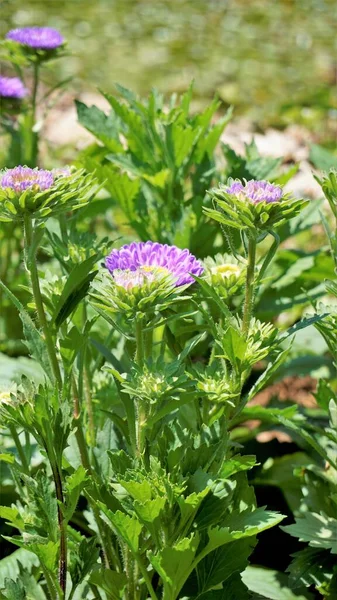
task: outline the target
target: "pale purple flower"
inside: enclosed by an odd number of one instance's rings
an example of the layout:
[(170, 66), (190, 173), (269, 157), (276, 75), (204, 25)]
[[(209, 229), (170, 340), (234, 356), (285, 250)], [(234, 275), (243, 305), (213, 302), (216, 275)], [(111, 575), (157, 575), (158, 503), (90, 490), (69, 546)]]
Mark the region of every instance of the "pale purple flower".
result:
[(6, 38), (17, 42), (21, 44), (39, 50), (52, 50), (57, 48), (63, 44), (64, 40), (60, 32), (55, 29), (48, 27), (37, 27), (32, 27), (18, 28), (11, 30), (7, 33)]
[(246, 181), (242, 182), (236, 179), (226, 190), (228, 194), (236, 196), (243, 196), (255, 204), (261, 202), (271, 203), (280, 201), (283, 194), (282, 188), (267, 181), (263, 180), (258, 181), (254, 180)]
[(14, 168), (6, 170), (1, 179), (0, 184), (2, 188), (10, 188), (17, 192), (22, 192), (30, 188), (35, 187), (41, 191), (51, 188), (54, 182), (54, 176), (51, 171), (34, 168), (34, 169), (22, 166), (18, 166)]
[(175, 246), (148, 241), (146, 242), (134, 242), (128, 245), (124, 245), (118, 250), (113, 250), (107, 258), (105, 262), (108, 269), (112, 274), (116, 282), (121, 281), (121, 271), (127, 272), (127, 276), (132, 278), (132, 271), (137, 281), (145, 282), (145, 279), (151, 279), (151, 273), (157, 276), (163, 274), (171, 275), (176, 287), (187, 284), (191, 284), (195, 281), (192, 275), (200, 276), (203, 272), (204, 268), (200, 262), (190, 253), (188, 249), (183, 250)]
[(25, 97), (28, 93), (28, 91), (25, 87), (23, 83), (19, 78), (15, 77), (10, 77), (0, 76), (0, 97), (4, 98), (17, 99), (21, 99)]

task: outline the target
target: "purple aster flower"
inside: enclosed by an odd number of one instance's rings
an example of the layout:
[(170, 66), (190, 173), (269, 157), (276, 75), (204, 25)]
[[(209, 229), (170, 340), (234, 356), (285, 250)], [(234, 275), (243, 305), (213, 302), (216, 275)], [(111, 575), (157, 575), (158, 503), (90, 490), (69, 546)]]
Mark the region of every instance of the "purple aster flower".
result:
[(25, 97), (28, 93), (28, 91), (25, 87), (23, 83), (19, 78), (15, 77), (10, 77), (0, 76), (0, 97), (14, 99), (21, 99)]
[[(156, 277), (161, 274), (171, 274), (174, 278), (176, 287), (194, 282), (192, 275), (200, 276), (203, 272), (204, 268), (200, 262), (186, 249), (182, 250), (175, 246), (148, 241), (146, 242), (134, 242), (129, 245), (124, 245), (118, 250), (113, 250), (110, 255), (106, 258), (106, 265), (108, 269), (112, 274), (117, 284), (127, 287), (122, 283), (123, 277), (128, 286), (132, 277), (132, 272), (134, 272), (135, 281), (138, 281), (133, 285), (139, 285), (145, 282), (145, 280), (153, 280), (153, 274)], [(122, 276), (121, 271), (127, 272), (127, 275)]]
[(2, 177), (0, 184), (2, 188), (10, 188), (18, 192), (22, 192), (28, 189), (36, 186), (41, 191), (52, 187), (54, 180), (54, 176), (51, 171), (34, 168), (34, 169), (22, 166), (18, 166), (7, 170)]
[(63, 44), (64, 39), (60, 33), (55, 29), (48, 27), (25, 27), (11, 30), (7, 33), (6, 38), (17, 42), (21, 44), (35, 49), (46, 50), (52, 50), (57, 48)]
[(261, 202), (271, 203), (280, 201), (283, 194), (283, 190), (279, 186), (271, 184), (270, 182), (264, 180), (258, 181), (252, 180), (243, 182), (236, 180), (226, 190), (228, 194), (236, 196), (243, 196), (251, 201), (255, 204)]

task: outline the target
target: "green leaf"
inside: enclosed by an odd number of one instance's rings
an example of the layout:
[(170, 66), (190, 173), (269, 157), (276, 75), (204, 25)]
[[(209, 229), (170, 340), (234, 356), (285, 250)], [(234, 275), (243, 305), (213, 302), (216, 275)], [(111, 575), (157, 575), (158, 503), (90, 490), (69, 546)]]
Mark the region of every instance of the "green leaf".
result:
[(99, 556), (99, 548), (97, 545), (97, 541), (95, 537), (91, 538), (83, 538), (73, 555), (69, 570), (70, 572), (72, 583), (74, 587), (80, 584), (97, 563)]
[(73, 474), (66, 478), (65, 487), (66, 494), (65, 505), (64, 517), (67, 522), (69, 521), (76, 509), (76, 508), (80, 494), (84, 487), (86, 483), (87, 477), (86, 471), (82, 465), (80, 465)]
[(1, 280), (0, 282), (0, 287), (19, 311), (20, 317), (23, 324), (23, 329), (27, 346), (31, 354), (40, 364), (46, 374), (53, 383), (54, 377), (49, 359), (45, 341), (21, 303), (16, 297), (5, 285)]
[(26, 572), (30, 572), (34, 566), (39, 566), (39, 561), (35, 555), (24, 548), (20, 548), (16, 550), (9, 555), (5, 557), (0, 560), (0, 589), (4, 586), (4, 582), (7, 577), (14, 579), (19, 575), (21, 566)]
[(258, 464), (255, 456), (246, 455), (242, 456), (240, 455), (236, 455), (231, 458), (225, 461), (221, 467), (219, 474), (219, 477), (226, 479), (235, 474), (241, 471), (249, 470)]
[(229, 326), (224, 332), (221, 338), (221, 345), (223, 352), (224, 357), (229, 360), (234, 367), (238, 369), (239, 363), (243, 361), (246, 353), (247, 347), (247, 338), (236, 328)]
[(296, 519), (295, 524), (283, 527), (282, 529), (303, 542), (309, 542), (309, 546), (316, 548), (320, 548), (329, 549), (333, 554), (337, 554), (337, 519), (332, 518), (322, 514), (308, 512), (301, 517)]
[(8, 600), (27, 600), (27, 597), (21, 581), (18, 581), (14, 582), (14, 581), (10, 579), (6, 579), (5, 582), (5, 593), (2, 598), (6, 598)]
[(150, 532), (152, 537), (155, 539), (160, 525), (160, 521), (159, 518), (163, 512), (166, 502), (166, 497), (158, 497), (156, 498), (142, 503), (137, 501), (134, 502), (134, 509), (139, 519), (147, 528)]
[(310, 151), (309, 158), (310, 160), (316, 168), (322, 171), (327, 171), (331, 168), (337, 168), (337, 156), (325, 148), (316, 144), (312, 144)]
[[(106, 181), (104, 186), (109, 192), (113, 201), (117, 202), (130, 221), (136, 219), (136, 210), (135, 201), (140, 189), (140, 182), (138, 177), (132, 179), (128, 173), (116, 171), (116, 167), (113, 168), (104, 166), (98, 170), (98, 174), (102, 181)], [(118, 161), (122, 160), (119, 156)]]
[(287, 570), (289, 574), (289, 584), (294, 589), (303, 586), (309, 587), (313, 585), (319, 590), (328, 585), (332, 577), (333, 571), (336, 566), (336, 562), (329, 552), (311, 547), (308, 547), (292, 555), (293, 559)]
[(77, 100), (75, 100), (76, 109), (79, 123), (104, 143), (109, 150), (116, 152), (123, 152), (123, 147), (118, 138), (118, 134), (116, 126), (111, 116), (108, 116), (96, 106), (89, 107), (83, 103)]
[(130, 518), (130, 516), (118, 510), (114, 513), (108, 509), (102, 502), (97, 502), (98, 505), (102, 511), (106, 518), (104, 520), (110, 525), (117, 535), (119, 535), (128, 546), (133, 553), (137, 553), (138, 551), (139, 537), (142, 530), (142, 526), (135, 514)]
[(262, 508), (258, 508), (252, 512), (248, 511), (241, 512), (235, 511), (223, 521), (223, 526), (209, 529), (208, 534), (209, 539), (207, 545), (201, 552), (202, 557), (206, 555), (217, 548), (234, 540), (253, 536), (274, 526), (281, 522), (285, 516), (275, 512), (267, 511)]
[(151, 500), (152, 496), (152, 486), (148, 481), (144, 479), (144, 480), (140, 482), (134, 481), (127, 481), (119, 480), (119, 482), (127, 491), (134, 499), (142, 503), (148, 501), (146, 500)]
[(251, 388), (247, 396), (247, 403), (251, 400), (256, 396), (258, 392), (265, 388), (265, 387), (275, 375), (280, 366), (284, 363), (288, 356), (292, 347), (290, 345), (288, 348), (278, 354), (276, 358), (267, 365), (267, 367), (260, 376)]
[(108, 569), (103, 569), (92, 572), (90, 579), (90, 583), (104, 590), (107, 595), (108, 600), (120, 600), (122, 597), (125, 588), (127, 584), (127, 579), (125, 574), (116, 572)]
[(148, 553), (148, 557), (151, 563), (163, 581), (164, 587), (164, 597), (168, 600), (175, 600), (178, 594), (185, 582), (190, 572), (191, 568), (199, 542), (199, 537), (197, 533), (187, 538), (183, 538), (175, 545), (171, 547), (167, 547), (155, 554), (152, 550)]
[(277, 571), (258, 567), (248, 566), (241, 576), (242, 580), (249, 590), (261, 597), (270, 600), (314, 600), (312, 594), (306, 591), (295, 591), (290, 589), (288, 585), (288, 579), (286, 575)]
[(56, 327), (59, 327), (75, 309), (80, 301), (84, 298), (89, 288), (91, 282), (98, 271), (90, 272), (97, 261), (97, 255), (93, 255), (74, 267), (70, 273), (61, 294), (53, 315), (53, 322), (55, 322)]
[(0, 518), (5, 519), (6, 523), (21, 531), (25, 531), (25, 523), (18, 509), (15, 507), (0, 506)]
[(251, 539), (246, 539), (230, 543), (211, 552), (205, 559), (200, 562), (196, 569), (196, 573), (198, 582), (198, 589), (199, 593), (204, 593), (212, 589), (216, 586), (224, 582), (232, 576), (237, 571), (242, 572), (248, 564), (248, 558), (252, 551), (256, 541)]

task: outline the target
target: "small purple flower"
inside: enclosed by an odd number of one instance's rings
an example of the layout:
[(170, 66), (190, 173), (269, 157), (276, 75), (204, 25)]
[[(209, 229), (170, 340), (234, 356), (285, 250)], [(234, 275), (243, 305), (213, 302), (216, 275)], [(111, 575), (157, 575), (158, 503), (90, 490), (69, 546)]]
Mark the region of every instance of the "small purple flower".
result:
[(64, 39), (60, 33), (55, 29), (48, 27), (25, 27), (11, 30), (7, 33), (6, 38), (17, 42), (21, 44), (35, 49), (46, 50), (52, 50), (57, 48), (63, 44)]
[(51, 171), (34, 168), (34, 169), (22, 166), (18, 166), (7, 170), (2, 177), (0, 184), (2, 188), (10, 188), (17, 192), (22, 192), (30, 188), (36, 187), (39, 190), (45, 190), (51, 188), (54, 182), (54, 176)]
[(23, 83), (19, 78), (15, 77), (10, 77), (0, 76), (0, 97), (4, 98), (17, 99), (21, 99), (25, 97), (28, 93), (28, 91), (25, 87)]
[(242, 195), (254, 203), (264, 202), (268, 203), (279, 202), (283, 194), (283, 190), (279, 186), (271, 184), (270, 182), (263, 180), (259, 181), (251, 180), (242, 182), (236, 179), (227, 189), (227, 194), (238, 196)]
[(174, 279), (176, 287), (193, 283), (194, 279), (192, 275), (200, 276), (203, 272), (204, 268), (200, 262), (186, 249), (182, 250), (175, 246), (148, 241), (146, 242), (134, 242), (128, 245), (124, 245), (118, 250), (113, 250), (110, 255), (106, 258), (106, 265), (108, 269), (112, 274), (117, 284), (121, 279), (121, 271), (126, 271), (128, 274), (127, 280), (129, 285), (130, 281), (129, 276), (132, 277), (133, 271), (137, 281), (143, 283), (147, 280), (152, 279), (151, 274), (165, 274), (172, 275)]

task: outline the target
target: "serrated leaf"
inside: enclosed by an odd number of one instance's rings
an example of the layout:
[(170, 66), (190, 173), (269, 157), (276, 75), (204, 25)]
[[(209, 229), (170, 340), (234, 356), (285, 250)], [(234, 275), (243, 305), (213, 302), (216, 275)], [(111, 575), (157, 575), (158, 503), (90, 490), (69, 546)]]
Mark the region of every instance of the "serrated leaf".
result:
[(156, 553), (150, 551), (148, 554), (149, 560), (160, 576), (164, 585), (164, 595), (167, 600), (175, 600), (180, 590), (184, 584), (190, 572), (191, 566), (193, 562), (199, 541), (199, 537), (197, 533), (188, 538), (184, 538), (172, 547), (166, 547), (162, 550)]
[(16, 550), (9, 555), (5, 557), (0, 560), (0, 588), (2, 588), (7, 577), (14, 579), (18, 576), (20, 571), (20, 567), (24, 569), (26, 572), (30, 572), (31, 569), (39, 565), (39, 561), (35, 555), (24, 548), (20, 548)]
[(251, 554), (256, 541), (251, 539), (247, 539), (230, 543), (212, 552), (202, 560), (196, 568), (196, 572), (198, 583), (198, 593), (204, 593), (223, 583), (233, 575), (237, 571), (242, 572), (248, 564), (248, 558)]
[(261, 597), (270, 600), (313, 600), (313, 595), (306, 591), (302, 592), (298, 592), (290, 589), (288, 585), (287, 576), (280, 572), (274, 570), (250, 566), (242, 573), (242, 580), (249, 590), (257, 594)]
[(208, 534), (209, 539), (206, 546), (201, 553), (204, 557), (210, 552), (221, 546), (237, 539), (254, 536), (261, 532), (274, 526), (281, 522), (285, 516), (275, 512), (267, 511), (262, 508), (258, 508), (252, 512), (250, 511), (239, 512), (235, 511), (223, 521), (223, 526), (209, 529)]
[(292, 555), (293, 560), (292, 561), (287, 569), (289, 576), (289, 584), (294, 589), (303, 586), (309, 587), (314, 585), (316, 589), (322, 588), (331, 580), (336, 561), (327, 551), (309, 547), (308, 547)]
[(117, 129), (113, 119), (105, 114), (102, 110), (95, 106), (90, 107), (75, 99), (75, 103), (77, 111), (78, 122), (105, 144), (108, 149), (114, 152), (123, 152), (123, 147), (118, 138)]
[(246, 455), (242, 456), (240, 455), (236, 455), (228, 459), (227, 458), (221, 467), (219, 474), (220, 478), (228, 478), (233, 475), (239, 472), (249, 470), (258, 464), (255, 456)]
[(134, 514), (132, 517), (118, 510), (114, 512), (106, 508), (104, 504), (98, 501), (98, 505), (105, 516), (105, 520), (129, 547), (133, 553), (138, 553), (139, 537), (143, 527)]
[(329, 549), (333, 554), (337, 554), (337, 519), (321, 514), (307, 512), (302, 517), (295, 519), (295, 524), (283, 527), (284, 531), (304, 542), (308, 542), (311, 547)]

